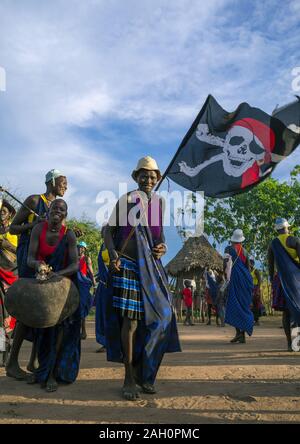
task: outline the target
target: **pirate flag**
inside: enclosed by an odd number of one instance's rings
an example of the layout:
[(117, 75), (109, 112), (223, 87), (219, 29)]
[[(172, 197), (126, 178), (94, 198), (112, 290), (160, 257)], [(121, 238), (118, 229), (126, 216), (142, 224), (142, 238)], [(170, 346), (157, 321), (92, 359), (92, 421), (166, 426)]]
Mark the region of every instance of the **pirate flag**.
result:
[(202, 109), (181, 144), (175, 156), (165, 174), (178, 184), (192, 191), (204, 191), (206, 196), (222, 198), (231, 196), (248, 190), (259, 183), (270, 175), (278, 163), (289, 155), (297, 146), (300, 142), (300, 102), (299, 98), (294, 102), (275, 110), (271, 116), (259, 109), (250, 106), (246, 103), (240, 104), (236, 110), (230, 113), (224, 110), (210, 94)]

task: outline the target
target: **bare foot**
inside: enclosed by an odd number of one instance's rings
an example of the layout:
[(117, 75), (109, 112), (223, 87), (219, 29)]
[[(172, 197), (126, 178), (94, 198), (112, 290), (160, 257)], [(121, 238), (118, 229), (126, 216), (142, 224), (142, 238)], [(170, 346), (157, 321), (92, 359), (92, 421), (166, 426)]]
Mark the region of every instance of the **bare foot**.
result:
[(131, 401), (135, 401), (140, 397), (139, 393), (139, 389), (137, 387), (135, 383), (124, 383), (122, 390), (122, 395), (124, 399)]
[(53, 392), (57, 391), (58, 387), (58, 383), (57, 382), (53, 377), (49, 377), (48, 381), (47, 379), (46, 387), (46, 391), (49, 392)]
[(17, 380), (25, 380), (27, 376), (27, 373), (23, 370), (20, 368), (18, 364), (16, 364), (14, 365), (6, 366), (6, 376), (14, 378)]

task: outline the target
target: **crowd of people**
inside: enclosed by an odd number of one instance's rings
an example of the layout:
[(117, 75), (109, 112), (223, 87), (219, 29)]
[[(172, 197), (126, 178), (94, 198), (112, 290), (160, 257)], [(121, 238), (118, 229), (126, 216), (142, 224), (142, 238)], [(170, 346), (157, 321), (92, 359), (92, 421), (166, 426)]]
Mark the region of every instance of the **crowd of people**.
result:
[[(254, 325), (258, 326), (260, 317), (266, 313), (262, 298), (262, 278), (260, 270), (255, 265), (255, 259), (249, 255), (243, 246), (245, 239), (242, 229), (236, 229), (232, 235), (230, 243), (225, 249), (223, 260), (223, 270), (213, 270), (206, 265), (203, 275), (199, 278), (198, 290), (194, 281), (188, 279), (184, 280), (184, 288), (181, 295), (186, 311), (186, 318), (183, 325), (193, 326), (193, 311), (198, 311), (199, 318), (203, 323), (207, 320), (206, 325), (211, 325), (212, 314), (215, 315), (217, 326), (223, 327), (227, 324), (234, 326), (237, 331), (231, 343), (246, 343), (245, 333), (252, 335)], [(271, 306), (273, 310), (282, 312), (282, 325), (286, 335), (288, 351), (293, 351), (291, 330), (300, 326), (300, 297), (298, 284), (300, 275), (300, 239), (290, 234), (288, 221), (283, 218), (277, 218), (273, 230), (278, 234), (271, 243), (268, 252), (268, 269), (272, 292), (272, 302)]]
[[(49, 393), (57, 390), (59, 382), (70, 383), (76, 380), (80, 367), (81, 343), (87, 336), (85, 321), (92, 304), (91, 292), (94, 292), (96, 339), (101, 346), (98, 351), (106, 351), (108, 361), (123, 363), (125, 372), (122, 395), (127, 400), (136, 400), (142, 392), (148, 394), (156, 393), (155, 380), (165, 352), (181, 352), (174, 308), (166, 274), (160, 258), (167, 252), (163, 226), (163, 204), (160, 198), (153, 190), (162, 177), (156, 161), (148, 156), (141, 159), (131, 174), (138, 188), (121, 197), (114, 209), (107, 225), (102, 227), (103, 244), (99, 246), (98, 271), (95, 276), (87, 245), (80, 229), (68, 229), (68, 206), (63, 198), (67, 188), (67, 177), (58, 170), (53, 169), (46, 174), (46, 192), (28, 196), (17, 212), (8, 200), (2, 200), (0, 226), (0, 327), (4, 332), (6, 346), (2, 356), (7, 376), (30, 383), (40, 383)], [(261, 310), (261, 275), (255, 267), (255, 262), (242, 245), (245, 240), (242, 230), (236, 228), (224, 253), (223, 270), (212, 270), (207, 266), (202, 277), (204, 291), (196, 289), (192, 281), (185, 280), (182, 295), (186, 309), (185, 325), (193, 326), (192, 309), (196, 291), (201, 301), (200, 316), (204, 322), (204, 306), (206, 306), (207, 324), (211, 324), (212, 312), (216, 313), (216, 323), (223, 327), (227, 324), (233, 326), (237, 331), (231, 343), (246, 343), (245, 332), (251, 337), (254, 324), (258, 324)], [(7, 291), (19, 279), (35, 280), (44, 269), (48, 270), (46, 280), (52, 282), (53, 276), (71, 279), (80, 294), (80, 302), (76, 310), (61, 322), (53, 326), (45, 328), (33, 328), (12, 317), (6, 310), (5, 299)], [(283, 311), (283, 323), (289, 350), (292, 350), (291, 326), (300, 325), (300, 298), (299, 275), (300, 240), (289, 234), (289, 223), (284, 219), (277, 219), (275, 227), (277, 234), (269, 249), (269, 273), (273, 285), (274, 309)], [(24, 340), (32, 341), (31, 355), (25, 372), (19, 365), (19, 353)], [(129, 216), (136, 205), (139, 210), (139, 223), (133, 225)], [(158, 219), (153, 222), (153, 213)], [(35, 306), (27, 310), (37, 310)]]

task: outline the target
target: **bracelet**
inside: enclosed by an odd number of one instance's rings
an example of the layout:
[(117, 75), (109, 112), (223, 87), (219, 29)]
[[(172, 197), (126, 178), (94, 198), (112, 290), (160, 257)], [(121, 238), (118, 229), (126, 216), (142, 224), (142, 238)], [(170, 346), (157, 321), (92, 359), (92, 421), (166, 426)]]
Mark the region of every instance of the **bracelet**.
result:
[(165, 252), (167, 253), (168, 249), (167, 245), (165, 243), (161, 243), (161, 246), (162, 244), (165, 248)]

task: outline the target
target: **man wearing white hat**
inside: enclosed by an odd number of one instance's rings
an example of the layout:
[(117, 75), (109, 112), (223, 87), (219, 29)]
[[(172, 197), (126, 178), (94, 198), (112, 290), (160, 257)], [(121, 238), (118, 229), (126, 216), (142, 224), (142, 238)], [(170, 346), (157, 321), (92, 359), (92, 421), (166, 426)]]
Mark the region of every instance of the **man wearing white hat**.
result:
[[(138, 189), (121, 197), (116, 206), (108, 224), (105, 229), (104, 241), (109, 253), (112, 273), (111, 286), (111, 298), (108, 298), (105, 336), (108, 360), (125, 363), (125, 377), (122, 392), (124, 399), (135, 401), (139, 396), (138, 384), (144, 393), (155, 394), (154, 384), (159, 367), (165, 352), (175, 352), (180, 351), (176, 322), (172, 308), (171, 301), (166, 274), (162, 266), (160, 259), (166, 251), (163, 229), (163, 203), (157, 194), (153, 193), (153, 189), (161, 178), (161, 174), (155, 160), (148, 156), (139, 160), (138, 165), (132, 173), (132, 177), (138, 185)], [(136, 218), (131, 218), (132, 214), (136, 214)]]
[[(14, 235), (20, 235), (19, 239), (17, 251), (18, 277), (33, 277), (33, 272), (27, 267), (27, 259), (31, 230), (41, 221), (46, 218), (51, 203), (58, 196), (63, 197), (67, 189), (67, 179), (63, 173), (56, 169), (52, 169), (47, 173), (45, 178), (46, 190), (45, 194), (37, 194), (29, 196), (25, 199), (24, 204), (19, 210), (13, 220), (10, 227), (10, 233)], [(23, 340), (26, 338), (33, 341), (33, 334), (31, 329), (18, 322), (17, 324), (9, 360), (6, 367), (7, 376), (13, 377), (19, 380), (23, 380), (26, 376), (26, 372), (21, 369), (18, 363), (18, 356)], [(31, 372), (34, 371), (36, 354), (33, 346), (29, 364), (26, 369)], [(39, 214), (39, 219), (34, 213)], [(33, 210), (30, 213), (29, 209)]]
[[(231, 245), (225, 248), (225, 254), (231, 256), (232, 262), (226, 307), (225, 318), (225, 323), (234, 326), (236, 329), (236, 336), (230, 341), (233, 343), (245, 343), (245, 333), (246, 331), (250, 337), (252, 335), (254, 322), (253, 314), (250, 307), (252, 302), (253, 281), (250, 272), (249, 256), (247, 252), (243, 247), (242, 243), (244, 242), (245, 238), (241, 229), (235, 229), (231, 238)], [(224, 273), (227, 265), (227, 258), (224, 261)]]
[[(282, 321), (287, 340), (288, 350), (293, 352), (292, 345), (291, 328), (300, 326), (300, 239), (290, 234), (289, 229), (290, 225), (286, 219), (282, 218), (277, 218), (274, 227), (277, 232), (277, 237), (271, 243), (268, 252), (269, 276), (272, 283), (273, 299), (273, 308), (279, 311), (283, 311), (283, 316)], [(277, 273), (275, 271), (276, 267)]]

